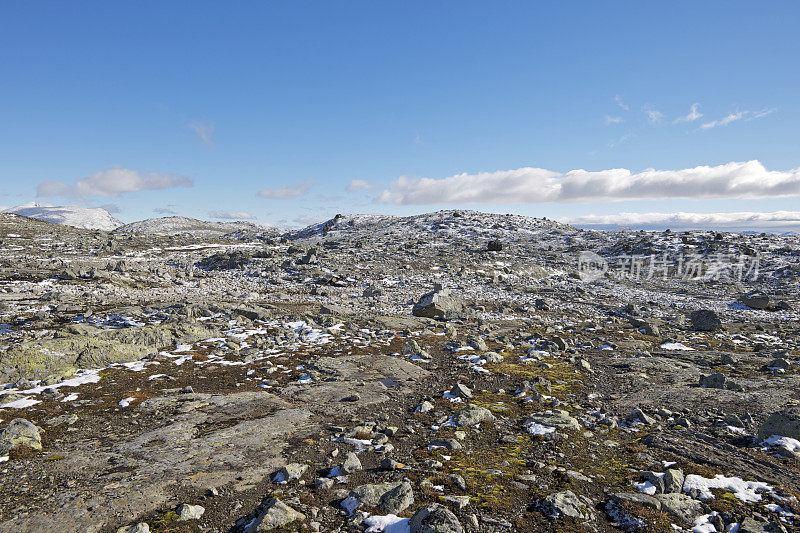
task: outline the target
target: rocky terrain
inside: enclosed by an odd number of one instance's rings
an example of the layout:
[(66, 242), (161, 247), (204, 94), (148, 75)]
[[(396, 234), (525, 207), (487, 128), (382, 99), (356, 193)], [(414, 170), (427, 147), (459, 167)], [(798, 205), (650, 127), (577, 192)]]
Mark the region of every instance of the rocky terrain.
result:
[(447, 210), (413, 217), (344, 216), (289, 234), (251, 226), (197, 228), (196, 223), (130, 225), (111, 232), (81, 229), (0, 213), (0, 513), (0, 531), (172, 532), (339, 531), (391, 532), (616, 531), (774, 532), (800, 530), (800, 245), (796, 237), (760, 234), (584, 231), (548, 220)]

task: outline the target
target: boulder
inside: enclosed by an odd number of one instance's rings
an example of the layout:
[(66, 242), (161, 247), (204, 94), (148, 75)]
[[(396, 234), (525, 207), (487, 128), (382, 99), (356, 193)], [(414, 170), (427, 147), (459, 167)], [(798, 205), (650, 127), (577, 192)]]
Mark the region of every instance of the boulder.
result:
[(658, 494), (654, 497), (661, 502), (662, 511), (668, 512), (681, 520), (687, 525), (693, 524), (695, 519), (706, 512), (706, 507), (700, 502), (685, 494)]
[(770, 305), (770, 297), (761, 292), (756, 291), (739, 296), (739, 302), (752, 309), (761, 310), (767, 309)]
[(555, 518), (562, 515), (584, 520), (591, 518), (591, 512), (584, 502), (579, 499), (572, 491), (567, 490), (562, 492), (551, 494), (544, 498), (543, 505), (546, 513)]
[(469, 404), (462, 409), (454, 416), (453, 421), (454, 424), (459, 427), (465, 427), (474, 426), (486, 421), (491, 421), (495, 419), (494, 415), (487, 409), (473, 404)]
[(291, 463), (284, 466), (273, 475), (273, 481), (276, 483), (286, 483), (300, 479), (307, 470), (308, 469), (308, 465), (297, 463)]
[(412, 312), (413, 316), (445, 320), (459, 318), (465, 316), (465, 306), (463, 301), (446, 289), (436, 291), (432, 291), (423, 295), (413, 307)]
[(409, 522), (409, 527), (410, 533), (463, 533), (464, 529), (456, 516), (449, 510), (443, 506), (438, 504), (429, 504), (416, 512), (411, 518)]
[(661, 502), (652, 496), (639, 492), (635, 493), (615, 493), (610, 496), (610, 501), (620, 504), (623, 503), (629, 503), (639, 505), (657, 510), (661, 509)]
[(561, 410), (555, 410), (536, 413), (529, 416), (525, 423), (527, 425), (534, 423), (562, 430), (580, 430), (581, 427), (577, 419), (571, 417), (567, 411)]
[(800, 440), (800, 408), (795, 407), (791, 407), (772, 413), (760, 427), (758, 433), (760, 438), (765, 439), (773, 435), (777, 435)]
[(722, 325), (721, 320), (715, 312), (711, 310), (698, 310), (690, 313), (690, 320), (693, 328), (698, 331), (715, 331), (721, 329)]
[(501, 241), (499, 240), (490, 240), (487, 244), (487, 251), (495, 252), (499, 252), (503, 250), (503, 245)]
[(268, 531), (284, 527), (293, 522), (305, 519), (305, 515), (293, 509), (277, 498), (273, 498), (267, 503), (265, 507), (253, 521), (247, 526), (246, 533), (252, 533), (260, 531)]
[(18, 418), (12, 420), (0, 434), (0, 455), (4, 455), (14, 448), (21, 446), (27, 446), (36, 450), (42, 450), (40, 429), (26, 419)]
[(184, 521), (200, 519), (205, 512), (205, 508), (199, 505), (192, 505), (183, 503), (177, 507), (176, 512), (179, 516), (178, 521)]
[(716, 373), (709, 375), (700, 375), (699, 384), (701, 387), (739, 391), (743, 390), (741, 386), (733, 381), (728, 379), (726, 375), (722, 373)]

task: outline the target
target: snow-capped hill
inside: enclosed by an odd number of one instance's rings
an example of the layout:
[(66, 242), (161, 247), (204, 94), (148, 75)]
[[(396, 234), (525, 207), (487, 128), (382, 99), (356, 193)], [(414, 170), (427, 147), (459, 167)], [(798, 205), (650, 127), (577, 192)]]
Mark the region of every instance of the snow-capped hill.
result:
[(568, 225), (551, 220), (510, 214), (495, 214), (464, 210), (449, 210), (405, 217), (383, 215), (339, 215), (325, 222), (313, 225), (286, 235), (291, 240), (321, 238), (334, 239), (347, 236), (358, 238), (389, 238), (393, 235), (416, 236), (420, 238), (435, 238), (440, 237), (457, 240), (472, 241), (498, 238), (510, 241), (528, 240), (542, 234), (565, 233), (575, 233), (576, 229)]
[(71, 226), (77, 228), (110, 231), (122, 226), (122, 222), (113, 217), (109, 212), (101, 208), (88, 208), (77, 206), (50, 206), (32, 202), (3, 210), (5, 212), (52, 223)]
[(220, 237), (230, 233), (239, 232), (249, 232), (258, 233), (263, 232), (269, 228), (254, 223), (241, 221), (229, 222), (210, 222), (187, 217), (172, 216), (170, 217), (153, 218), (127, 224), (118, 228), (115, 232), (122, 233), (131, 233), (139, 235), (177, 235), (186, 234), (206, 238)]

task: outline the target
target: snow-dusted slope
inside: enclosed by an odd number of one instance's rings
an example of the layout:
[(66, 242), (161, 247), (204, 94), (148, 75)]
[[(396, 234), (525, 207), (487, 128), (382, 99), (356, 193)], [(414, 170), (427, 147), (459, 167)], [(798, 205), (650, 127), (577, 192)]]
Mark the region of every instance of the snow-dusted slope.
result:
[(547, 234), (576, 233), (576, 228), (551, 220), (510, 214), (495, 214), (464, 210), (449, 210), (405, 217), (383, 215), (340, 215), (328, 221), (311, 226), (287, 235), (291, 239), (311, 239), (323, 237), (328, 239), (347, 236), (357, 238), (389, 238), (393, 235), (402, 235), (407, 238), (413, 236), (430, 239), (439, 237), (468, 241), (497, 238), (509, 241), (529, 240), (539, 235)]
[(116, 231), (122, 233), (131, 233), (141, 235), (169, 235), (190, 234), (200, 237), (215, 237), (239, 231), (263, 232), (266, 228), (250, 222), (239, 221), (233, 222), (211, 222), (185, 217), (174, 216), (170, 217), (154, 218), (132, 223), (119, 227)]
[(78, 228), (110, 231), (122, 226), (121, 222), (115, 218), (107, 211), (101, 208), (88, 208), (77, 206), (53, 206), (43, 205), (33, 202), (6, 209), (4, 212), (11, 213), (52, 223), (66, 225)]

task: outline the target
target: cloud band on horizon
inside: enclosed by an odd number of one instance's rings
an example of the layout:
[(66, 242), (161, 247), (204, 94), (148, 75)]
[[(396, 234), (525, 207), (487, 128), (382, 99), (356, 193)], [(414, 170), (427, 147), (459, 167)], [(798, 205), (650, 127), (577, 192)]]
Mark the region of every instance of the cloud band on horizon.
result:
[(766, 230), (788, 227), (796, 228), (800, 227), (800, 211), (776, 211), (774, 212), (731, 212), (701, 213), (687, 212), (665, 213), (652, 212), (648, 213), (629, 213), (625, 212), (609, 215), (587, 215), (571, 217), (562, 217), (555, 219), (559, 222), (586, 228), (657, 228), (690, 229), (733, 229), (744, 228)]
[(377, 202), (390, 202), (400, 205), (569, 203), (677, 198), (700, 199), (738, 198), (743, 199), (782, 197), (800, 195), (800, 168), (784, 171), (769, 171), (757, 160), (742, 162), (732, 162), (716, 166), (701, 166), (679, 170), (661, 170), (649, 169), (635, 174), (625, 168), (591, 172), (582, 169), (561, 173), (539, 168), (525, 167), (512, 170), (471, 174), (464, 173), (438, 179), (399, 177), (376, 198)]

